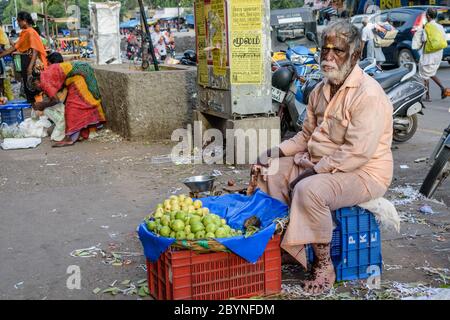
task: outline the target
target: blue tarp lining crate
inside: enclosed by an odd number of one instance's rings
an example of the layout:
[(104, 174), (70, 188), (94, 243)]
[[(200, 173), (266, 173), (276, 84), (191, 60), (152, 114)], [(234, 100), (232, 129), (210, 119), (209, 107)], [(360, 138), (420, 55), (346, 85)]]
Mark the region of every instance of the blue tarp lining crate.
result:
[[(381, 236), (378, 224), (373, 216), (370, 212), (359, 207), (354, 206), (337, 210), (333, 213), (333, 217), (336, 227), (333, 232), (331, 247), (331, 255), (336, 271), (336, 281), (363, 279), (380, 274), (382, 266), (381, 243)], [(313, 262), (314, 254), (312, 248), (308, 245), (307, 250), (308, 261)]]
[(12, 100), (4, 105), (0, 105), (0, 123), (5, 123), (9, 125), (12, 125), (16, 123), (20, 123), (24, 120), (23, 109), (27, 108), (31, 108), (31, 104), (24, 100)]

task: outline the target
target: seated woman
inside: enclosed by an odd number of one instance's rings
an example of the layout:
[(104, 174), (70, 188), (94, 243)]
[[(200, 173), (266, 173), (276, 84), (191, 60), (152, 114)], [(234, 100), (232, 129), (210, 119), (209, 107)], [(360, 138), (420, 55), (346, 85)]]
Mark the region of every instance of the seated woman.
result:
[(36, 89), (40, 90), (49, 98), (48, 101), (37, 102), (33, 105), (33, 109), (42, 111), (61, 102), (57, 94), (65, 87), (67, 90), (67, 96), (65, 99), (65, 138), (60, 142), (55, 143), (53, 147), (60, 147), (72, 145), (81, 137), (88, 140), (90, 131), (95, 130), (105, 122), (105, 118), (101, 103), (100, 93), (92, 67), (88, 63), (76, 61), (52, 64), (45, 70), (39, 74), (35, 74), (34, 83)]

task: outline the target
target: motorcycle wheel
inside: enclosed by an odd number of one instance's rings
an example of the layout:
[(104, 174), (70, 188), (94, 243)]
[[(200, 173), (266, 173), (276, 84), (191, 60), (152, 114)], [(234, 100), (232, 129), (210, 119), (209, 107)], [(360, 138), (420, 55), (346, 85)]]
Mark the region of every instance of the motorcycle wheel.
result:
[(395, 129), (394, 128), (393, 136), (393, 141), (398, 142), (402, 143), (407, 141), (412, 138), (416, 131), (418, 127), (418, 120), (417, 113), (413, 115), (408, 117), (406, 117), (409, 121), (409, 125), (406, 131)]
[(441, 152), (431, 168), (424, 181), (419, 191), (423, 195), (428, 198), (432, 197), (436, 190), (442, 183), (449, 174), (450, 172), (450, 148), (445, 147)]

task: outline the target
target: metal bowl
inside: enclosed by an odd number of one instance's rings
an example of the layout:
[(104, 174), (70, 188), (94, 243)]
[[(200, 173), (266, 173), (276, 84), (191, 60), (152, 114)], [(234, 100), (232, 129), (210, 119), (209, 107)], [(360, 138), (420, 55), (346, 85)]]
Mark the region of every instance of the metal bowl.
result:
[(201, 175), (203, 176), (193, 176), (186, 179), (182, 182), (194, 193), (199, 192), (205, 192), (212, 191), (214, 183), (214, 180), (217, 178), (214, 176), (205, 176)]

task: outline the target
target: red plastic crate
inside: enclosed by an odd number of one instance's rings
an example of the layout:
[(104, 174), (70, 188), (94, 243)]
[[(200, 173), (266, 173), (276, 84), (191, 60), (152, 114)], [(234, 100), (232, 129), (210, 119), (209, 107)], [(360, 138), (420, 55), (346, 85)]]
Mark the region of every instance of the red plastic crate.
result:
[(161, 255), (157, 262), (152, 263), (147, 260), (147, 274), (150, 293), (155, 299), (162, 300), (220, 300), (232, 298), (246, 298), (254, 296), (275, 294), (281, 292), (281, 264), (280, 235), (275, 235), (268, 243), (264, 253), (256, 263), (252, 264), (232, 253), (218, 252), (200, 254), (190, 250), (176, 250), (171, 248)]

